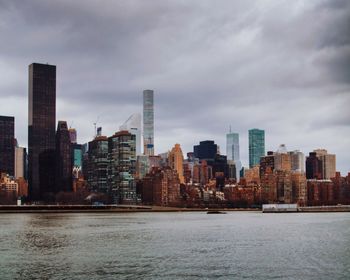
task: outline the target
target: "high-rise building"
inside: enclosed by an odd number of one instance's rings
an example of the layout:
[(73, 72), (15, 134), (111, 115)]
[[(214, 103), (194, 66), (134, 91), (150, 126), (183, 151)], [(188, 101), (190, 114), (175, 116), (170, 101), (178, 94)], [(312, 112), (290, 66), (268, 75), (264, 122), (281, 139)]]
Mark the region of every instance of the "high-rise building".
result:
[(127, 131), (120, 131), (108, 138), (109, 167), (108, 170), (108, 178), (114, 203), (129, 204), (136, 204), (136, 185), (135, 181), (136, 169), (136, 151), (135, 146), (136, 142), (135, 135)]
[(232, 160), (235, 162), (236, 168), (236, 178), (237, 182), (239, 181), (240, 177), (240, 171), (242, 167), (241, 161), (240, 160), (239, 141), (239, 135), (238, 133), (234, 133), (230, 131), (226, 136), (226, 144), (227, 160)]
[(15, 121), (14, 117), (6, 116), (0, 116), (0, 172), (8, 174), (11, 176), (15, 176), (15, 136), (14, 138)]
[(322, 177), (322, 165), (321, 161), (317, 156), (316, 152), (310, 152), (308, 157), (306, 157), (306, 178), (309, 179), (321, 179)]
[(56, 66), (45, 64), (32, 63), (29, 67), (29, 107), (28, 111), (29, 115), (28, 122), (28, 168), (29, 190), (29, 195), (32, 200), (39, 200), (43, 198), (46, 193), (50, 193), (54, 191), (55, 183), (55, 135), (56, 113)]
[(93, 190), (98, 192), (109, 193), (108, 180), (108, 169), (109, 165), (108, 152), (108, 138), (105, 136), (97, 136), (96, 138), (88, 143), (88, 158), (86, 163), (86, 167), (84, 168), (84, 172), (87, 176), (87, 180), (89, 185)]
[(185, 180), (184, 179), (183, 158), (183, 154), (181, 149), (180, 144), (175, 144), (175, 146), (174, 146), (169, 154), (168, 158), (169, 162), (169, 166), (174, 170), (176, 170), (181, 184), (184, 184)]
[(71, 145), (71, 150), (72, 166), (72, 170), (73, 178), (76, 179), (80, 178), (82, 176), (83, 162), (83, 145), (74, 143), (76, 144), (74, 144)]
[(55, 160), (56, 166), (56, 192), (64, 191), (65, 192), (72, 191), (72, 168), (71, 147), (71, 143), (70, 134), (67, 125), (66, 121), (59, 121), (58, 123), (56, 135), (56, 162)]
[(136, 156), (142, 155), (141, 154), (141, 115), (138, 113), (131, 115), (119, 129), (128, 131), (130, 133), (135, 135), (136, 143)]
[(27, 157), (26, 148), (22, 147), (15, 147), (15, 177), (16, 179), (21, 178), (25, 178), (26, 180), (27, 174), (26, 169)]
[(291, 161), (290, 154), (288, 154), (286, 146), (283, 144), (281, 144), (278, 149), (274, 155), (275, 159), (274, 160), (274, 165), (275, 163), (274, 169), (276, 170), (291, 171)]
[(259, 165), (260, 161), (260, 158), (265, 155), (265, 132), (264, 130), (256, 129), (257, 128), (249, 130), (249, 167), (251, 168), (257, 165)]
[(143, 93), (143, 134), (144, 154), (147, 155), (154, 155), (154, 94), (153, 90), (144, 90)]
[(76, 144), (77, 142), (77, 133), (76, 129), (72, 128), (69, 128), (69, 134), (70, 140), (72, 144)]
[(201, 160), (212, 161), (214, 160), (217, 153), (217, 145), (213, 142), (215, 141), (207, 140), (205, 141), (201, 141), (199, 145), (195, 145), (194, 148), (194, 157), (199, 159)]
[(323, 149), (317, 149), (312, 152), (316, 153), (316, 157), (320, 160), (321, 165), (320, 168), (321, 178), (324, 179), (330, 179), (335, 177), (336, 171), (336, 156), (333, 154), (328, 154), (327, 150)]
[(291, 163), (291, 170), (294, 171), (302, 173), (306, 172), (305, 171), (305, 158), (304, 154), (300, 151), (298, 150), (293, 151), (289, 152)]
[(263, 178), (265, 174), (272, 174), (274, 170), (275, 164), (275, 159), (274, 152), (272, 151), (268, 151), (266, 156), (260, 158), (260, 169), (259, 171), (261, 180)]

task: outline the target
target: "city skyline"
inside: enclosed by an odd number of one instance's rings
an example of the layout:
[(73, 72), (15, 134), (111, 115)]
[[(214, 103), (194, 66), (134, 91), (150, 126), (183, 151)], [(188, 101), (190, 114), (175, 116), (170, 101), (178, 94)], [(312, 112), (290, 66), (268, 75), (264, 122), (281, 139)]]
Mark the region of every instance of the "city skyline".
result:
[[(1, 115), (14, 116), (16, 121), (15, 132), (19, 145), (27, 147), (27, 65), (32, 62), (47, 63), (57, 65), (57, 120), (64, 120), (78, 130), (78, 143), (85, 143), (92, 140), (94, 121), (101, 115), (98, 126), (102, 126), (105, 135), (113, 135), (129, 115), (142, 112), (142, 89), (150, 88), (155, 91), (155, 140), (156, 154), (170, 150), (175, 143), (180, 143), (184, 153), (191, 151), (196, 142), (213, 139), (220, 147), (222, 154), (225, 149), (225, 134), (229, 125), (240, 134), (240, 156), (244, 166), (248, 166), (248, 129), (256, 127), (266, 130), (266, 150), (276, 150), (282, 142), (292, 151), (298, 149), (306, 154), (321, 147), (337, 155), (337, 169), (345, 175), (349, 169), (350, 156), (347, 152), (350, 143), (349, 114), (349, 81), (347, 76), (349, 56), (345, 48), (350, 45), (346, 38), (346, 15), (349, 5), (341, 1), (285, 4), (274, 2), (265, 5), (240, 2), (233, 3), (223, 2), (224, 9), (209, 7), (206, 3), (176, 4), (155, 2), (151, 7), (116, 3), (97, 12), (93, 3), (89, 2), (84, 9), (78, 11), (79, 3), (56, 3), (49, 5), (39, 1), (29, 5), (14, 1), (8, 3), (0, 1), (0, 14), (4, 24), (1, 28), (5, 44), (1, 44), (1, 62), (0, 105)], [(85, 17), (98, 24), (79, 28)], [(304, 24), (318, 14), (318, 24)], [(123, 38), (110, 39), (113, 30)], [(234, 20), (236, 11), (246, 11)], [(134, 19), (136, 24), (133, 29), (127, 27)], [(193, 30), (198, 30), (195, 38), (189, 37)], [(35, 33), (41, 40), (33, 40)], [(269, 39), (280, 44), (271, 45)], [(185, 26), (192, 30), (186, 34)], [(53, 33), (47, 30), (55, 26)], [(64, 13), (64, 21), (59, 20)]]

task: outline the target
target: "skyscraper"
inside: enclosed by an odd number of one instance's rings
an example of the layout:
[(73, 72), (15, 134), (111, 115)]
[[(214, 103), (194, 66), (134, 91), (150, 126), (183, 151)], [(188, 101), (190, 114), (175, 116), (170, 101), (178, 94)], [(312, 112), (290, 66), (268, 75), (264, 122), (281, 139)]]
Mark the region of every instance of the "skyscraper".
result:
[(54, 177), (55, 173), (55, 134), (56, 112), (56, 66), (45, 64), (32, 63), (29, 67), (29, 106), (28, 111), (29, 115), (28, 120), (28, 168), (29, 190), (29, 195), (32, 200), (38, 200), (42, 199), (45, 193), (49, 193), (54, 191), (55, 181)]
[(233, 133), (230, 131), (226, 136), (226, 144), (227, 160), (234, 161), (236, 168), (236, 180), (239, 181), (240, 177), (240, 171), (242, 167), (241, 160), (240, 162), (239, 142), (239, 134), (237, 133)]
[(263, 130), (258, 129), (254, 128), (254, 129), (249, 130), (249, 167), (251, 168), (257, 165), (259, 165), (260, 162), (260, 158), (265, 155), (265, 131)]
[(184, 181), (183, 158), (183, 154), (181, 149), (180, 144), (175, 144), (175, 146), (174, 146), (169, 154), (169, 164), (172, 169), (177, 171), (179, 178), (181, 184), (184, 184), (185, 180)]
[(122, 131), (123, 130), (125, 130), (132, 134), (134, 134), (136, 138), (136, 156), (142, 155), (141, 154), (141, 115), (138, 113), (131, 115), (119, 129)]
[(153, 90), (144, 90), (143, 93), (143, 134), (144, 154), (147, 155), (154, 155), (154, 94)]
[(16, 179), (20, 178), (24, 178), (26, 179), (27, 174), (26, 169), (27, 157), (26, 148), (16, 146), (15, 149), (15, 177)]
[(56, 164), (56, 192), (63, 191), (67, 192), (72, 190), (72, 161), (70, 133), (68, 129), (66, 121), (59, 121), (58, 123), (56, 135), (56, 158), (55, 162)]
[(300, 151), (299, 150), (295, 150), (290, 152), (289, 153), (291, 161), (291, 170), (294, 171), (302, 173), (305, 173), (305, 158), (304, 154)]
[(201, 141), (199, 145), (195, 145), (194, 148), (194, 157), (199, 159), (202, 160), (210, 161), (214, 161), (215, 157), (217, 153), (217, 145), (213, 142), (215, 141), (207, 140), (205, 141)]
[(117, 203), (132, 204), (136, 203), (136, 184), (134, 179), (136, 174), (136, 160), (135, 139), (135, 135), (127, 131), (120, 131), (108, 138), (108, 153), (109, 159), (108, 178), (114, 202)]
[(15, 140), (14, 133), (15, 121), (14, 117), (4, 116), (0, 116), (0, 172), (8, 173), (9, 175), (14, 176), (15, 170)]

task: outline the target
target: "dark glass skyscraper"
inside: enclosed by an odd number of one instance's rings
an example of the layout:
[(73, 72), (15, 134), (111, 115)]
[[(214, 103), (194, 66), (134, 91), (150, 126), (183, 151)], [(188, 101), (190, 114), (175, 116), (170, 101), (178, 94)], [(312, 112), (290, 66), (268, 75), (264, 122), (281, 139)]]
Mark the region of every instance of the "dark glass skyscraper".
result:
[(207, 140), (205, 141), (201, 141), (199, 145), (195, 145), (194, 148), (194, 154), (195, 158), (197, 158), (201, 160), (203, 159), (208, 161), (212, 160), (213, 161), (214, 160), (218, 150), (217, 145), (213, 142), (215, 141)]
[(14, 117), (4, 116), (0, 116), (0, 172), (8, 173), (9, 175), (14, 176), (15, 147), (15, 143), (14, 132), (15, 121)]
[(72, 162), (70, 134), (67, 125), (66, 121), (59, 121), (56, 134), (56, 192), (63, 191), (67, 192), (72, 190)]
[(251, 168), (257, 165), (259, 165), (261, 157), (265, 156), (265, 132), (264, 130), (256, 129), (252, 129), (250, 130), (249, 131), (249, 167)]
[(29, 67), (29, 106), (28, 111), (29, 115), (28, 120), (28, 167), (29, 195), (32, 200), (39, 200), (45, 198), (45, 194), (50, 193), (55, 191), (55, 134), (56, 112), (56, 66), (45, 64), (32, 63)]

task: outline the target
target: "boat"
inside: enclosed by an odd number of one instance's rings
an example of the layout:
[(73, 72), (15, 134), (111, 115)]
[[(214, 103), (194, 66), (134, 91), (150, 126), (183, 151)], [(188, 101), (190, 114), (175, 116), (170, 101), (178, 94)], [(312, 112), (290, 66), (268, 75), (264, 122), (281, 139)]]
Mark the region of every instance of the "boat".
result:
[(226, 212), (215, 210), (211, 210), (206, 212), (208, 213), (206, 214), (226, 214)]

